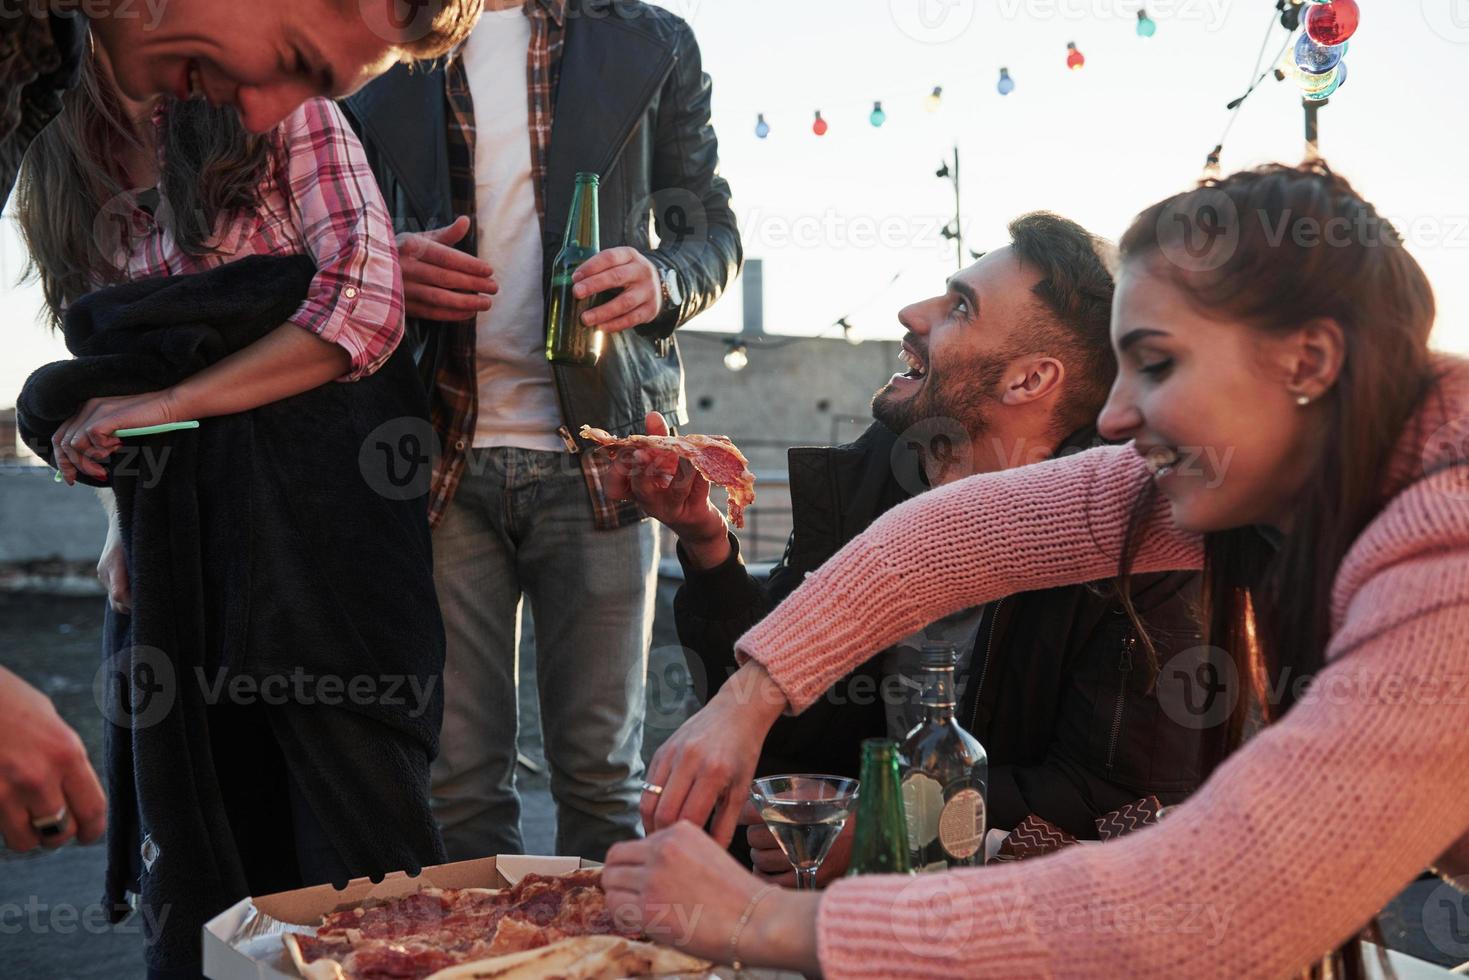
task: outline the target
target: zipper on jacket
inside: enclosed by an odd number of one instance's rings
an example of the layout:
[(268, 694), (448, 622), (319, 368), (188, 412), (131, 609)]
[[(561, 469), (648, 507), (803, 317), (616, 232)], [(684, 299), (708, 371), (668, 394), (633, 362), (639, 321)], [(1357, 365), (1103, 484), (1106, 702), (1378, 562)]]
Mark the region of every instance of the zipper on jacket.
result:
[(1114, 768), (1126, 700), (1128, 677), (1132, 669), (1132, 662), (1137, 638), (1129, 634), (1123, 641), (1118, 665), (1119, 677), (1119, 688), (1115, 703), (1106, 767), (1109, 771)]
[(975, 682), (974, 695), (974, 708), (969, 729), (971, 733), (977, 726), (979, 712), (984, 682), (990, 662), (994, 640), (1000, 611), (1005, 599), (1000, 597), (994, 604), (991, 614), (991, 622), (984, 654), (980, 669)]

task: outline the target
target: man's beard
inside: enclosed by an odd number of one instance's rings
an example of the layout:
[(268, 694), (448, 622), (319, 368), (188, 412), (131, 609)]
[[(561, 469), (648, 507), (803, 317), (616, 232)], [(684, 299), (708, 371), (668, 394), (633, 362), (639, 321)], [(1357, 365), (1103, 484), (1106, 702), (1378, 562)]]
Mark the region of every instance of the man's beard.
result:
[(919, 425), (961, 428), (971, 440), (976, 440), (990, 428), (990, 408), (996, 400), (994, 393), (1003, 379), (1004, 369), (1010, 357), (982, 357), (942, 374), (935, 374), (932, 362), (928, 363), (928, 372), (918, 392), (906, 399), (894, 397), (894, 385), (890, 382), (876, 392), (872, 401), (872, 417), (891, 431), (900, 435)]

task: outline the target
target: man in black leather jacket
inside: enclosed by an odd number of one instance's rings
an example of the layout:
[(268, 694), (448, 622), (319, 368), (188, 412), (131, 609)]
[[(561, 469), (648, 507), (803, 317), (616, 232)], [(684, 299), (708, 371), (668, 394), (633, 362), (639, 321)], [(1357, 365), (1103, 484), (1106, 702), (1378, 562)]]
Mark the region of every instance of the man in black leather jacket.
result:
[[(712, 694), (735, 669), (733, 642), (836, 551), (886, 511), (935, 484), (1084, 450), (1098, 443), (1092, 422), (1116, 374), (1107, 332), (1113, 282), (1104, 260), (1108, 247), (1073, 223), (1045, 213), (1024, 216), (1010, 225), (1013, 241), (952, 278), (945, 293), (902, 310), (908, 373), (894, 377), (873, 399), (874, 424), (854, 445), (790, 450), (793, 531), (782, 559), (764, 581), (749, 574), (740, 558), (737, 540), (707, 501), (707, 485), (684, 469), (662, 490), (667, 474), (617, 470), (617, 492), (628, 492), (681, 535), (678, 552), (687, 578), (674, 601), (679, 635)], [(1148, 649), (1108, 582), (1014, 595), (930, 625), (846, 676), (803, 714), (778, 720), (763, 748), (758, 773), (821, 772), (857, 776), (860, 741), (869, 737), (898, 737), (914, 719), (916, 651), (925, 642), (953, 643), (960, 653), (958, 721), (984, 743), (990, 757), (989, 826), (1008, 830), (1033, 812), (1080, 838), (1097, 838), (1096, 818), (1144, 796), (1177, 803), (1200, 784), (1216, 750), (1211, 735), (1173, 723), (1154, 698)], [(1179, 573), (1135, 577), (1131, 596), (1161, 661), (1200, 643), (1190, 603), (1197, 597), (1196, 575)], [(840, 873), (845, 864), (845, 839), (823, 866), (823, 878)], [(750, 838), (772, 848), (768, 833), (756, 826)], [(777, 852), (771, 870), (786, 870)]]
[[(683, 422), (686, 405), (674, 329), (712, 304), (737, 273), (743, 255), (725, 181), (717, 175), (717, 142), (710, 121), (710, 87), (691, 28), (667, 10), (627, 0), (489, 0), (470, 40), (434, 71), (396, 69), (347, 103), (399, 229), (410, 342), (430, 397), (437, 456), (430, 499), (437, 586), (448, 635), (443, 742), (434, 772), (435, 809), (451, 859), (520, 852), (519, 802), (515, 792), (517, 651), (522, 598), (534, 614), (543, 729), (558, 813), (557, 852), (599, 859), (611, 843), (637, 834), (646, 653), (650, 637), (657, 554), (655, 528), (635, 505), (607, 498), (604, 461), (584, 451), (575, 434), (584, 423), (622, 434), (640, 430), (649, 411)], [(579, 289), (611, 296), (586, 317), (607, 334), (597, 366), (549, 365), (544, 356), (545, 309), (552, 261), (561, 246), (578, 172), (599, 174), (600, 253), (579, 269)]]

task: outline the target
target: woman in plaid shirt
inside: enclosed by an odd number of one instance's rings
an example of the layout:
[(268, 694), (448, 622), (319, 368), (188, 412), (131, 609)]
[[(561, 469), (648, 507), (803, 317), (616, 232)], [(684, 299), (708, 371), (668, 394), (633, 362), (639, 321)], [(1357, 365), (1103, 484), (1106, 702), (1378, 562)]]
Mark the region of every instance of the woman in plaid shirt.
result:
[[(403, 335), (404, 316), (399, 261), (387, 212), (358, 142), (334, 103), (323, 98), (307, 101), (270, 134), (248, 134), (232, 111), (198, 102), (139, 103), (126, 101), (111, 84), (106, 64), (99, 58), (88, 64), (55, 123), (33, 145), (22, 169), (17, 194), (17, 212), (52, 318), (58, 322), (67, 306), (92, 289), (149, 277), (192, 274), (254, 255), (309, 255), (317, 270), (302, 304), (287, 320), (264, 338), (163, 391), (89, 400), (53, 439), (56, 461), (69, 484), (81, 473), (105, 480), (102, 461), (119, 446), (116, 429), (240, 413), (328, 384), (353, 382), (371, 375), (387, 361)], [(244, 827), (244, 835), (275, 834), (294, 844), (303, 881), (343, 880), (351, 875), (320, 824), (300, 802), (295, 773), (290, 775), (292, 827)], [(127, 566), (110, 489), (101, 491), (111, 524), (98, 572), (118, 613), (132, 611)], [(216, 717), (246, 733), (257, 720), (237, 713)], [(425, 763), (422, 822), (429, 828)], [(335, 437), (329, 424), (320, 432), (323, 442)]]

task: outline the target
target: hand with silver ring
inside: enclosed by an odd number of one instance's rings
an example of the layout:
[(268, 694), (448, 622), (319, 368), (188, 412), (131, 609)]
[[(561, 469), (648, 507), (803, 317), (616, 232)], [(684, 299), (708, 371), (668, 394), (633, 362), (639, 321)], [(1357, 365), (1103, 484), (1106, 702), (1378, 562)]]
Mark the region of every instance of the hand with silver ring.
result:
[(41, 838), (51, 838), (59, 835), (65, 830), (68, 820), (68, 809), (63, 805), (52, 815), (45, 817), (31, 819), (31, 825)]
[(654, 795), (661, 795), (664, 791), (664, 787), (646, 782), (642, 783), (642, 792)]

